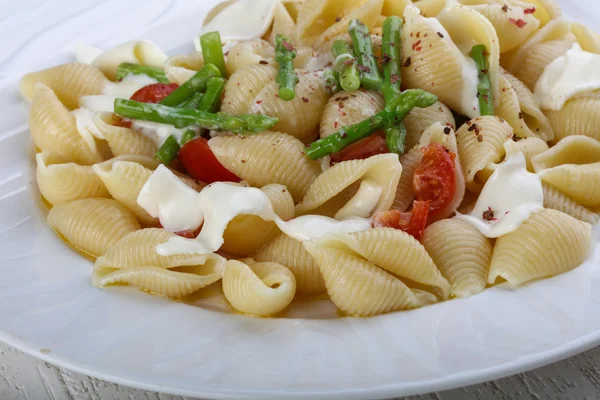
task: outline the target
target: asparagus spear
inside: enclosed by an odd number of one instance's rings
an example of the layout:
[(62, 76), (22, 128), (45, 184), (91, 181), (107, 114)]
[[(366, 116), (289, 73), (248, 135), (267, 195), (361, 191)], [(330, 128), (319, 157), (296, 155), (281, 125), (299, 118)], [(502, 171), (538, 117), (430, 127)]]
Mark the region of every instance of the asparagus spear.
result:
[(397, 97), (381, 111), (373, 116), (354, 125), (344, 127), (334, 134), (325, 138), (312, 143), (309, 147), (305, 148), (305, 153), (312, 159), (317, 159), (332, 153), (338, 152), (347, 146), (369, 135), (385, 126), (394, 126), (399, 125), (409, 112), (416, 107), (422, 108), (429, 107), (437, 101), (437, 96), (419, 89), (411, 89), (403, 92)]
[(116, 98), (114, 105), (115, 113), (121, 117), (135, 119), (143, 120), (172, 125), (178, 128), (190, 126), (197, 126), (208, 129), (223, 131), (229, 131), (233, 133), (257, 133), (270, 129), (278, 122), (278, 118), (252, 114), (240, 116), (232, 116), (221, 112), (213, 113), (198, 110), (194, 110), (171, 107), (159, 104), (143, 103), (131, 100)]
[(395, 16), (385, 18), (383, 25), (382, 54), (383, 76), (383, 83), (381, 87), (385, 102), (385, 104), (389, 104), (393, 98), (397, 97), (400, 93), (401, 79), (401, 58), (400, 49), (401, 31), (403, 23), (402, 19)]
[(336, 40), (332, 46), (332, 52), (335, 59), (335, 69), (338, 73), (341, 87), (346, 91), (350, 92), (358, 90), (360, 86), (360, 76), (356, 59), (352, 54), (352, 49), (344, 40)]
[(204, 96), (204, 93), (197, 92), (191, 97), (189, 99), (178, 105), (179, 108), (196, 109), (197, 109), (200, 102)]
[(182, 146), (196, 137), (196, 133), (193, 129), (189, 129), (185, 131), (180, 140), (180, 145)]
[(367, 26), (359, 20), (355, 19), (350, 22), (349, 29), (350, 38), (352, 38), (354, 54), (359, 64), (358, 68), (360, 72), (362, 85), (368, 90), (378, 91), (383, 82), (373, 53), (373, 48), (370, 34)]
[(293, 61), (296, 57), (297, 52), (287, 37), (279, 33), (276, 38), (275, 58), (279, 65), (279, 68), (276, 80), (279, 86), (279, 90), (278, 94), (281, 99), (289, 102), (295, 98), (295, 87), (299, 81), (299, 79), (293, 67)]
[(206, 64), (203, 68), (194, 75), (171, 93), (160, 102), (162, 105), (174, 107), (182, 103), (192, 97), (197, 92), (203, 92), (206, 88), (207, 81), (212, 77), (220, 77), (221, 74), (218, 68), (212, 64)]
[(404, 154), (405, 148), (405, 144), (407, 133), (406, 127), (402, 122), (399, 125), (391, 127), (387, 127), (385, 131), (386, 135), (385, 141), (389, 151), (396, 154), (400, 155)]
[(489, 72), (489, 65), (488, 58), (489, 54), (485, 45), (480, 44), (473, 47), (470, 55), (476, 63), (479, 72), (478, 95), (480, 107), (480, 111), (482, 116), (495, 114), (491, 83)]
[(214, 64), (219, 70), (222, 77), (227, 77), (227, 74), (222, 46), (221, 38), (219, 32), (215, 31), (216, 32), (208, 32), (200, 37), (200, 41), (203, 57), (205, 64)]
[(213, 77), (208, 80), (205, 93), (198, 106), (198, 110), (205, 111), (213, 113), (218, 111), (220, 109), (221, 103), (222, 94), (225, 86), (225, 80), (222, 78)]
[(128, 74), (139, 75), (144, 74), (150, 77), (155, 79), (161, 83), (168, 84), (169, 82), (162, 68), (155, 67), (149, 66), (144, 66), (139, 64), (127, 63), (122, 63), (118, 65), (116, 73), (116, 79), (119, 81), (126, 77)]
[(171, 134), (165, 141), (162, 145), (156, 152), (154, 156), (158, 161), (165, 165), (169, 165), (177, 156), (180, 149), (180, 145), (177, 141), (175, 137)]
[(323, 72), (323, 76), (325, 83), (325, 88), (327, 93), (332, 94), (336, 93), (341, 90), (339, 79), (339, 75), (338, 72), (328, 69)]

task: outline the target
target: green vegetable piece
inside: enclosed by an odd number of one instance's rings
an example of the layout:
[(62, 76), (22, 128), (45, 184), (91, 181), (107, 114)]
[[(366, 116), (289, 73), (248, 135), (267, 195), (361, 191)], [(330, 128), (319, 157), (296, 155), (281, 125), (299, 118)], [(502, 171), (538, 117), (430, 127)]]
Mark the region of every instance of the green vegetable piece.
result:
[(165, 141), (160, 148), (156, 151), (155, 156), (156, 159), (163, 164), (168, 166), (177, 156), (180, 149), (180, 145), (177, 140), (173, 135), (170, 135)]
[(290, 40), (285, 36), (279, 33), (276, 37), (275, 58), (279, 66), (279, 68), (276, 80), (279, 86), (278, 97), (285, 101), (291, 101), (296, 97), (295, 88), (299, 81), (298, 75), (296, 73), (293, 66), (293, 61), (296, 57), (297, 53)]
[(323, 76), (325, 84), (325, 89), (328, 94), (334, 94), (340, 91), (341, 89), (338, 72), (328, 69), (323, 72)]
[(205, 66), (189, 79), (163, 99), (160, 103), (161, 104), (166, 106), (175, 107), (192, 97), (196, 93), (205, 91), (208, 80), (213, 77), (221, 77), (221, 74), (218, 68), (212, 64), (205, 64)]
[(219, 111), (221, 104), (222, 94), (225, 87), (225, 79), (221, 78), (213, 77), (208, 80), (207, 85), (206, 91), (197, 108), (202, 111), (205, 111), (213, 113)]
[(191, 97), (187, 100), (180, 104), (178, 107), (181, 108), (193, 109), (197, 109), (200, 102), (204, 96), (204, 93), (197, 92), (199, 93), (196, 93)]
[(219, 70), (222, 77), (227, 77), (227, 74), (221, 39), (219, 32), (209, 32), (200, 36), (200, 41), (203, 58), (205, 63), (215, 65)]
[(407, 133), (405, 125), (401, 123), (401, 124), (392, 127), (388, 127), (385, 129), (386, 139), (386, 144), (390, 152), (400, 155), (400, 156), (404, 154), (405, 150), (405, 144)]
[(336, 40), (332, 46), (332, 53), (335, 58), (335, 69), (339, 75), (339, 81), (343, 90), (350, 92), (358, 90), (360, 86), (360, 75), (356, 58), (352, 55), (352, 48), (344, 40)]
[(186, 143), (190, 141), (196, 137), (196, 133), (193, 129), (189, 129), (185, 131), (180, 140), (181, 147), (182, 146), (186, 144)]
[(388, 104), (401, 93), (401, 31), (403, 24), (402, 18), (392, 16), (385, 19), (383, 23), (382, 55), (383, 73), (384, 77), (381, 89), (386, 104)]
[(116, 77), (117, 81), (121, 80), (130, 74), (137, 75), (141, 75), (143, 74), (155, 79), (161, 83), (168, 84), (169, 80), (167, 78), (163, 69), (156, 67), (130, 63), (122, 63), (117, 66)]
[(355, 19), (350, 22), (349, 29), (349, 33), (353, 43), (354, 56), (358, 60), (362, 86), (367, 90), (378, 91), (383, 82), (382, 78), (373, 53), (373, 48), (370, 34), (366, 25), (359, 20)]
[(489, 73), (489, 63), (488, 58), (489, 54), (485, 45), (480, 44), (473, 47), (470, 55), (476, 63), (478, 70), (478, 77), (479, 81), (477, 89), (478, 89), (478, 94), (481, 116), (491, 115), (495, 115), (494, 103), (493, 98), (491, 81)]

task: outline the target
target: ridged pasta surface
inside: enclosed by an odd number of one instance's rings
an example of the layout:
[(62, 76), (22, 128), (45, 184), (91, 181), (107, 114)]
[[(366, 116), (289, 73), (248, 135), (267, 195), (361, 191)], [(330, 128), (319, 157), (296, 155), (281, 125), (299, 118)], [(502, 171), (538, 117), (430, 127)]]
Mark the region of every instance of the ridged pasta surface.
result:
[(450, 109), (440, 102), (438, 101), (432, 106), (425, 108), (416, 108), (411, 111), (403, 121), (407, 131), (407, 136), (405, 146), (405, 150), (408, 151), (417, 145), (426, 129), (439, 122), (444, 127), (448, 126), (455, 130), (456, 128), (456, 122)]
[(570, 99), (560, 111), (552, 110), (547, 110), (546, 114), (555, 133), (555, 141), (559, 141), (569, 136), (576, 135), (584, 135), (595, 139), (600, 140), (600, 132), (598, 128), (600, 125), (600, 99), (585, 97)]
[(101, 132), (109, 146), (112, 153), (115, 157), (122, 155), (140, 155), (153, 157), (157, 149), (156, 145), (152, 140), (138, 132), (129, 128), (116, 126), (112, 125), (113, 115), (109, 113), (102, 113), (94, 117), (94, 122), (99, 131)]
[(384, 105), (383, 98), (379, 93), (372, 92), (364, 90), (359, 90), (352, 93), (341, 91), (330, 98), (324, 108), (323, 115), (320, 124), (320, 137), (324, 138), (340, 130), (342, 127), (355, 124), (373, 115), (382, 110)]
[(544, 203), (544, 207), (560, 211), (573, 217), (581, 221), (589, 223), (594, 225), (600, 221), (600, 215), (579, 204), (565, 194), (545, 183), (543, 185)]

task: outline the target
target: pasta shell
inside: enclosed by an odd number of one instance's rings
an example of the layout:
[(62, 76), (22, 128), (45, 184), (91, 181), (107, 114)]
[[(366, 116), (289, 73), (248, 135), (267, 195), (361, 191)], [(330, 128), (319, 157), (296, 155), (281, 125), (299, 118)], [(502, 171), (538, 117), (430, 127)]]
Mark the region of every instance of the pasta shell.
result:
[(169, 58), (165, 61), (164, 66), (165, 75), (169, 81), (180, 85), (184, 83), (189, 79), (204, 66), (204, 61), (201, 52), (189, 53), (191, 54), (177, 55)]
[(425, 130), (438, 122), (445, 127), (451, 127), (454, 131), (456, 128), (456, 122), (450, 109), (440, 102), (437, 102), (433, 105), (426, 108), (414, 108), (403, 121), (407, 131), (407, 135), (405, 145), (405, 151), (408, 151), (418, 144)]
[(279, 264), (268, 262), (255, 262), (251, 260), (230, 260), (225, 265), (223, 277), (223, 291), (227, 300), (238, 312), (264, 317), (271, 316), (283, 310), (290, 304), (294, 297), (296, 289), (296, 284), (294, 276), (287, 268)]
[(362, 181), (371, 181), (382, 189), (380, 197), (372, 213), (389, 210), (392, 204), (401, 173), (402, 167), (396, 154), (382, 154), (363, 160), (344, 161), (333, 166), (317, 177), (300, 203), (296, 206), (296, 214), (301, 215), (310, 213), (330, 216), (334, 216), (354, 194), (354, 188)]
[(574, 135), (584, 135), (595, 139), (600, 140), (600, 131), (597, 126), (600, 126), (600, 99), (585, 97), (580, 97), (568, 100), (561, 110), (557, 111), (553, 110), (547, 110), (546, 114), (555, 133), (555, 142), (560, 141), (567, 137)]
[(125, 62), (150, 66), (159, 67), (163, 66), (168, 57), (154, 43), (144, 40), (127, 42), (114, 47), (102, 53), (93, 61), (92, 65), (100, 70), (107, 77), (112, 80), (116, 80), (116, 72), (118, 65)]
[(543, 183), (544, 207), (560, 211), (573, 217), (581, 221), (596, 225), (600, 220), (600, 215), (578, 204), (571, 198), (551, 186), (547, 184)]
[(379, 93), (363, 90), (362, 89), (351, 93), (343, 91), (338, 93), (330, 98), (325, 106), (320, 125), (320, 137), (323, 138), (329, 136), (345, 126), (356, 124), (382, 110), (384, 105), (383, 98)]
[(396, 191), (392, 209), (402, 211), (406, 211), (412, 203), (415, 197), (415, 193), (413, 187), (413, 178), (417, 167), (422, 159), (422, 154), (420, 146), (412, 148), (408, 153), (404, 154), (401, 158), (402, 171)]
[(75, 163), (69, 162), (59, 155), (48, 151), (43, 151), (36, 155), (36, 180), (42, 196), (51, 204), (57, 204), (64, 203), (83, 198), (109, 198), (110, 194), (102, 182), (95, 173), (91, 166), (81, 166)]
[(105, 254), (107, 250), (125, 236), (140, 229), (140, 226), (131, 212), (124, 206), (112, 199), (81, 199), (56, 205), (50, 210), (47, 219), (48, 224), (72, 246), (78, 250), (93, 257), (97, 257)]
[(270, 82), (274, 80), (277, 74), (277, 70), (272, 66), (268, 65), (261, 65), (256, 63), (237, 69), (236, 72), (231, 74), (229, 79), (226, 84), (221, 109), (221, 111), (234, 115), (248, 114), (249, 106), (259, 92)]
[(376, 228), (350, 234), (330, 234), (319, 240), (317, 246), (340, 250), (350, 254), (357, 255), (400, 278), (426, 286), (431, 291), (435, 292), (442, 300), (450, 295), (450, 284), (442, 275), (425, 249), (414, 237), (400, 230), (389, 228)]
[(244, 67), (258, 65), (262, 61), (273, 61), (275, 56), (275, 50), (272, 44), (262, 39), (255, 39), (253, 40), (240, 42), (230, 49), (226, 62), (227, 74), (232, 75), (236, 72)]
[(534, 214), (515, 231), (499, 238), (495, 245), (488, 277), (488, 283), (492, 284), (499, 278), (503, 278), (514, 286), (533, 280), (556, 275), (572, 270), (581, 264), (589, 254), (591, 246), (591, 226), (559, 211), (547, 209)]
[(371, 316), (399, 310), (416, 308), (435, 302), (435, 296), (426, 292), (412, 291), (400, 280), (367, 261), (351, 254), (337, 249), (320, 247), (310, 242), (305, 242), (304, 246), (313, 257), (321, 270), (329, 296), (336, 306), (345, 313), (354, 316)]
[[(247, 256), (254, 253), (266, 244), (280, 232), (276, 224), (271, 221), (266, 221), (259, 217), (254, 215), (239, 215), (232, 220), (228, 225), (223, 236), (224, 242), (222, 249), (227, 252), (236, 255)], [(270, 184), (260, 189), (267, 195), (271, 202), (273, 209), (278, 216), (284, 220), (288, 220), (293, 218), (295, 213), (294, 202), (289, 192), (284, 186), (276, 184)]]
[[(562, 16), (561, 10), (555, 0), (525, 0), (525, 4), (529, 4), (535, 6), (535, 11), (532, 16), (536, 17), (540, 22), (542, 27), (549, 23), (549, 22)], [(514, 2), (517, 3), (522, 3), (520, 2)]]
[(275, 38), (277, 34), (282, 34), (288, 37), (292, 42), (296, 42), (295, 38), (296, 32), (296, 24), (293, 18), (289, 12), (283, 4), (284, 3), (279, 2), (276, 6), (274, 11), (273, 22), (270, 38), (271, 43), (275, 43)]
[(89, 65), (80, 63), (70, 63), (61, 65), (40, 71), (27, 74), (21, 79), (19, 89), (22, 95), (31, 101), (34, 96), (36, 84), (43, 84), (51, 89), (65, 106), (70, 109), (75, 109), (79, 107), (79, 97), (87, 95), (97, 95), (102, 93), (107, 80), (99, 70)]
[(69, 112), (50, 88), (42, 84), (37, 84), (35, 90), (29, 116), (29, 126), (31, 137), (38, 148), (55, 152), (79, 164), (88, 165), (102, 161), (102, 156), (96, 145), (94, 139), (91, 135), (83, 136), (77, 131), (74, 117)]
[(484, 236), (474, 227), (466, 221), (454, 218), (438, 221), (426, 228), (421, 242), (445, 278), (450, 282), (451, 288), (450, 292), (453, 297), (469, 297), (485, 290), (487, 274), (491, 261), (493, 247), (490, 240)]
[(124, 127), (115, 126), (112, 124), (113, 120), (113, 114), (109, 113), (101, 113), (94, 116), (94, 122), (99, 131), (101, 132), (109, 146), (112, 153), (115, 157), (122, 155), (139, 155), (153, 157), (157, 149), (156, 145), (151, 139), (132, 129)]
[(407, 5), (412, 4), (412, 0), (385, 0), (383, 6), (382, 11), (382, 15), (387, 16), (401, 16), (404, 14), (404, 10)]
[(318, 266), (314, 261), (312, 257), (306, 250), (301, 242), (282, 233), (273, 240), (265, 247), (257, 252), (253, 257), (255, 260), (263, 262), (273, 262), (285, 266), (294, 274), (296, 282), (296, 291), (298, 295), (305, 296), (311, 296), (320, 294), (325, 292), (325, 285)]
[[(443, 9), (446, 6), (447, 2), (446, 0), (415, 0), (414, 3), (419, 9), (426, 17), (436, 17)], [(402, 15), (401, 13), (397, 15)]]
[(504, 142), (513, 137), (513, 131), (510, 125), (502, 119), (490, 116), (485, 116), (474, 119), (468, 122), (459, 129), (456, 134), (458, 145), (458, 153), (467, 186), (471, 191), (480, 191), (487, 179), (477, 173), (483, 170), (490, 164), (500, 162), (505, 154)]
[(309, 187), (321, 172), (320, 164), (307, 158), (304, 154), (304, 146), (300, 141), (288, 135), (275, 132), (264, 132), (259, 135), (245, 137), (241, 136), (224, 136), (212, 138), (209, 142), (209, 146), (221, 164), (230, 171), (253, 186), (260, 187), (273, 183), (281, 184), (287, 187), (295, 202), (300, 201), (307, 191)]

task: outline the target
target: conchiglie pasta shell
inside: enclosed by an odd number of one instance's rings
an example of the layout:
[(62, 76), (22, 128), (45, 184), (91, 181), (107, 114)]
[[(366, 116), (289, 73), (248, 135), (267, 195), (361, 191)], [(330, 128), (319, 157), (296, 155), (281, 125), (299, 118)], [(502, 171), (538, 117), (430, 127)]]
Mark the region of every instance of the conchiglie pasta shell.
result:
[(230, 260), (225, 265), (223, 277), (223, 291), (227, 300), (235, 310), (241, 313), (266, 317), (280, 312), (290, 304), (294, 297), (296, 289), (296, 284), (294, 276), (285, 266), (270, 262), (254, 262), (250, 260)]
[(55, 152), (79, 164), (88, 165), (102, 161), (102, 156), (97, 147), (93, 137), (89, 135), (85, 138), (77, 131), (75, 118), (69, 112), (50, 88), (42, 84), (37, 84), (35, 90), (29, 116), (29, 126), (31, 137), (38, 148)]
[(553, 110), (547, 110), (546, 115), (555, 133), (555, 141), (557, 142), (569, 136), (576, 135), (583, 135), (600, 140), (600, 105), (600, 99), (585, 97), (581, 97), (568, 100), (561, 110), (557, 111)]
[(262, 39), (255, 39), (253, 40), (240, 42), (230, 49), (226, 62), (227, 74), (232, 75), (239, 70), (244, 67), (255, 65), (259, 65), (261, 61), (273, 62), (275, 55), (275, 50), (272, 44)]
[(59, 155), (48, 151), (43, 151), (36, 155), (36, 181), (43, 197), (51, 204), (58, 204), (84, 198), (109, 198), (110, 194), (102, 182), (95, 173), (91, 166), (83, 166), (70, 162)]
[(417, 308), (435, 302), (435, 296), (426, 292), (412, 291), (401, 281), (366, 260), (340, 250), (329, 248), (323, 248), (309, 242), (304, 242), (306, 248), (318, 264), (324, 279), (328, 295), (336, 306), (344, 313), (355, 316), (371, 316), (399, 310)]
[(296, 42), (295, 38), (296, 32), (296, 24), (294, 20), (282, 2), (278, 2), (275, 8), (273, 19), (273, 23), (271, 32), (269, 36), (271, 43), (275, 43), (275, 39), (277, 34), (282, 34), (288, 37), (292, 42)]
[(277, 75), (277, 71), (273, 66), (267, 65), (261, 65), (257, 63), (255, 65), (251, 65), (238, 69), (235, 73), (231, 74), (229, 80), (227, 81), (222, 102), (221, 111), (234, 115), (247, 114), (251, 103), (257, 95), (268, 83), (273, 81)]
[[(415, 0), (414, 3), (419, 9), (426, 17), (436, 17), (442, 10), (446, 6), (447, 2), (446, 0)], [(403, 14), (399, 14), (400, 16)]]
[(269, 82), (256, 96), (250, 104), (248, 109), (249, 113), (273, 116), (279, 118), (279, 122), (274, 126), (273, 130), (287, 133), (297, 138), (306, 144), (311, 142), (316, 138), (324, 107), (328, 99), (320, 73), (309, 73), (298, 70), (299, 82), (295, 87), (296, 97), (290, 101), (284, 101), (278, 97), (279, 85), (274, 81)]
[(391, 207), (401, 173), (402, 167), (396, 154), (382, 154), (363, 160), (354, 160), (341, 162), (333, 166), (317, 177), (301, 202), (296, 206), (297, 215), (312, 214), (318, 214), (333, 216), (350, 199), (348, 195), (353, 196), (354, 194), (344, 193), (362, 181), (371, 180), (382, 189), (380, 198), (373, 212), (386, 211)]
[(294, 137), (282, 133), (272, 132), (264, 132), (258, 135), (245, 137), (237, 136), (224, 136), (212, 138), (209, 142), (209, 146), (221, 164), (230, 171), (253, 186), (260, 187), (273, 183), (281, 184), (287, 187), (295, 202), (300, 201), (307, 191), (309, 187), (321, 172), (321, 168), (318, 162), (309, 159), (304, 153), (304, 145)]
[[(266, 221), (259, 217), (254, 215), (239, 215), (232, 220), (228, 225), (223, 235), (224, 241), (222, 249), (231, 254), (243, 256), (247, 256), (252, 254), (265, 245), (280, 232), (276, 224), (271, 221)], [(284, 220), (288, 220), (293, 218), (295, 213), (294, 202), (289, 192), (284, 186), (276, 184), (270, 184), (260, 189), (267, 195), (271, 202), (273, 209), (278, 216)]]
[(539, 173), (543, 182), (547, 183), (565, 194), (583, 206), (592, 208), (600, 206), (600, 162), (596, 163), (583, 165), (564, 165), (545, 170)]
[(581, 221), (596, 225), (600, 219), (600, 215), (578, 204), (571, 198), (546, 183), (543, 183), (544, 207), (560, 211), (573, 217)]
[(350, 234), (329, 234), (318, 241), (318, 246), (324, 248), (335, 249), (359, 256), (379, 267), (397, 276), (428, 287), (442, 299), (448, 298), (450, 291), (450, 286), (447, 280), (443, 277), (424, 247), (412, 236), (400, 230), (389, 228), (377, 228)]
[(112, 80), (116, 80), (116, 72), (118, 65), (125, 62), (150, 66), (159, 67), (163, 67), (167, 57), (156, 45), (149, 41), (142, 40), (127, 42), (114, 47), (104, 52), (93, 61), (92, 65), (99, 69), (107, 77)]
[(107, 81), (103, 74), (97, 69), (89, 65), (80, 63), (70, 63), (61, 65), (40, 71), (27, 74), (21, 79), (19, 88), (22, 95), (30, 100), (34, 97), (36, 83), (43, 84), (53, 90), (56, 95), (65, 106), (70, 109), (75, 109), (79, 107), (79, 97), (87, 95), (95, 95), (102, 94), (105, 84)]
[(600, 162), (600, 141), (584, 136), (571, 136), (561, 141), (560, 143), (548, 150), (533, 158), (532, 163), (536, 172), (539, 172), (566, 164), (573, 164), (580, 165)]
[(204, 66), (204, 61), (201, 52), (189, 53), (191, 54), (178, 55), (168, 58), (165, 62), (164, 67), (165, 75), (170, 82), (179, 84), (180, 85), (184, 83), (189, 79)]
[(412, 0), (384, 0), (382, 11), (382, 16), (402, 16), (404, 12), (405, 7), (410, 4), (412, 4)]
[(94, 116), (94, 123), (105, 139), (114, 157), (127, 154), (153, 157), (157, 149), (156, 145), (152, 140), (138, 132), (129, 128), (116, 126), (112, 125), (113, 115), (110, 113), (102, 113)]
[(384, 104), (382, 96), (378, 93), (363, 90), (359, 90), (351, 93), (342, 91), (331, 97), (325, 106), (320, 126), (320, 137), (324, 138), (336, 132), (345, 126), (352, 125), (372, 116), (383, 109)]
[(487, 275), (491, 260), (493, 247), (490, 240), (482, 235), (479, 231), (466, 221), (454, 218), (438, 221), (426, 228), (422, 241), (423, 245), (443, 275), (451, 284), (451, 295), (457, 297), (467, 297), (481, 292), (485, 289)]
[(325, 285), (318, 266), (314, 261), (312, 257), (306, 250), (301, 242), (282, 233), (273, 240), (265, 247), (257, 252), (253, 257), (255, 260), (263, 262), (274, 262), (285, 266), (294, 274), (296, 282), (296, 291), (298, 295), (305, 296), (311, 296), (320, 294), (325, 292)]
[(72, 246), (86, 254), (95, 257), (105, 254), (107, 250), (125, 236), (140, 229), (140, 226), (132, 213), (124, 206), (112, 199), (82, 199), (56, 205), (50, 210), (47, 219), (48, 224), (63, 237)]
[(450, 109), (440, 102), (437, 102), (433, 105), (426, 108), (414, 108), (407, 116), (403, 122), (406, 128), (407, 132), (405, 147), (405, 151), (408, 151), (418, 144), (421, 137), (425, 130), (438, 122), (445, 127), (451, 127), (454, 131), (456, 128), (456, 122)]
[[(535, 11), (532, 16), (536, 17), (540, 22), (542, 27), (549, 23), (549, 22), (562, 16), (562, 12), (559, 6), (555, 0), (524, 0), (524, 4), (535, 6)], [(520, 1), (514, 3), (521, 3)]]
[(546, 209), (534, 214), (515, 231), (499, 238), (495, 245), (488, 277), (488, 283), (493, 284), (500, 276), (514, 286), (536, 279), (552, 276), (572, 270), (581, 264), (589, 254), (591, 246), (591, 226), (559, 211)]
[(524, 155), (526, 162), (527, 171), (534, 172), (533, 162), (533, 158), (549, 149), (549, 147), (546, 142), (539, 138), (533, 137), (522, 139), (516, 142), (513, 140), (508, 140), (504, 145), (506, 152), (506, 158), (516, 155), (520, 153)]
[(412, 148), (409, 152), (403, 155), (401, 159), (402, 170), (392, 207), (393, 210), (406, 211), (412, 203), (415, 197), (415, 193), (413, 187), (413, 178), (417, 167), (422, 159), (422, 154), (420, 146), (417, 146)]
[(513, 131), (510, 125), (505, 121), (499, 118), (490, 116), (483, 116), (470, 121), (459, 129), (456, 134), (458, 145), (458, 153), (467, 186), (471, 191), (480, 191), (486, 179), (482, 176), (477, 176), (478, 172), (482, 171), (490, 164), (497, 163), (501, 161), (505, 154), (504, 142), (513, 137)]

